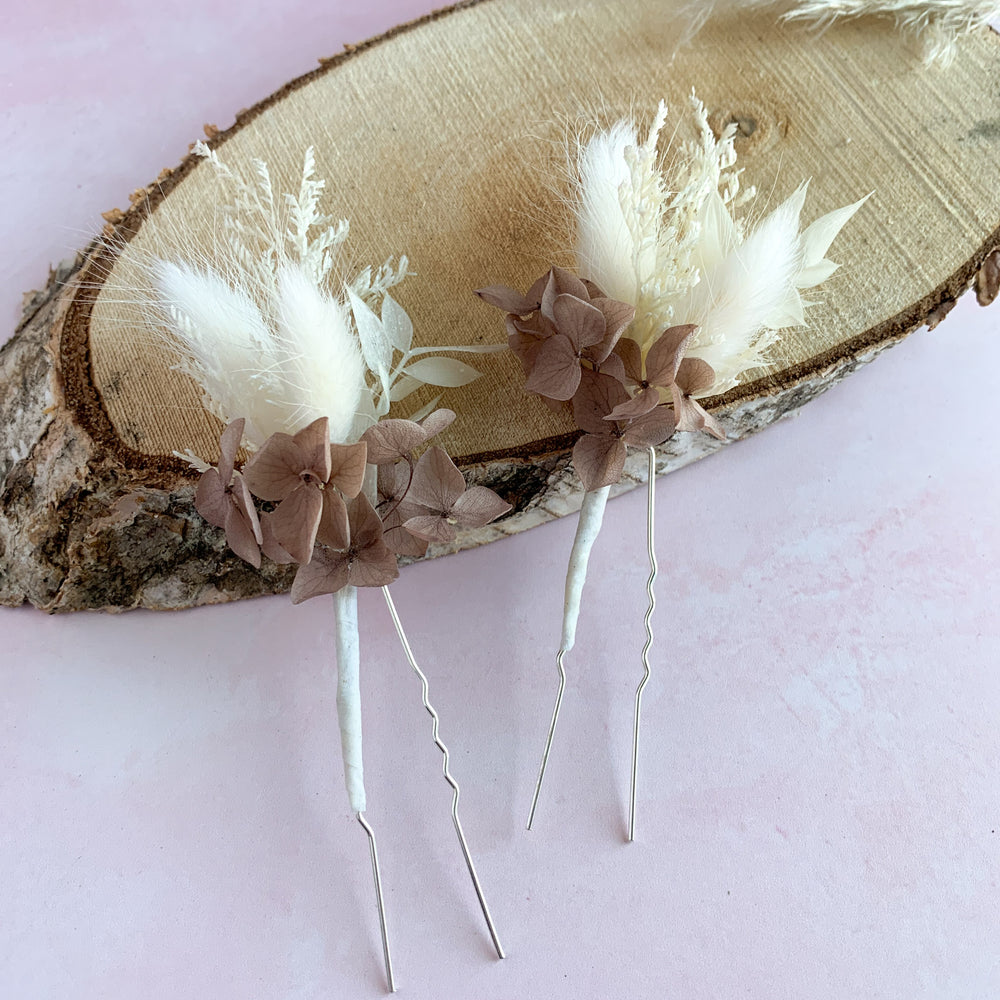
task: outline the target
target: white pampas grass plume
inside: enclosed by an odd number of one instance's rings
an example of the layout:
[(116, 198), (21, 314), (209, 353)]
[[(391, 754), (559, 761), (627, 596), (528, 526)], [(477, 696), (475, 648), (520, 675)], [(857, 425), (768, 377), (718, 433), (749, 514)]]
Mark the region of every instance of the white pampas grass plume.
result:
[(346, 305), (321, 292), (311, 280), (296, 267), (286, 266), (279, 271), (276, 343), (281, 354), (281, 377), (290, 399), (281, 403), (290, 407), (289, 422), (296, 427), (303, 426), (322, 416), (328, 416), (331, 440), (339, 442), (348, 440), (360, 409), (362, 393), (366, 390), (366, 369), (357, 337), (352, 327)]
[(773, 331), (803, 320), (788, 313), (790, 293), (797, 298), (795, 283), (802, 266), (803, 255), (799, 234), (799, 217), (805, 192), (805, 185), (767, 217), (742, 243), (735, 241), (717, 261), (707, 263), (698, 283), (675, 307), (674, 313), (683, 322), (699, 326), (687, 354), (705, 360), (715, 369), (716, 382), (712, 392), (721, 392), (735, 384), (741, 373), (762, 363), (765, 351), (773, 340)]
[(864, 201), (828, 213), (800, 233), (800, 218), (807, 191), (807, 183), (750, 230), (732, 211), (754, 194), (750, 191), (739, 197), (732, 129), (717, 139), (709, 128), (705, 107), (692, 95), (692, 107), (700, 138), (661, 155), (656, 146), (667, 117), (662, 102), (646, 139), (639, 143), (635, 126), (622, 121), (582, 143), (577, 156), (578, 182), (575, 198), (578, 266), (581, 276), (595, 282), (606, 293), (635, 307), (636, 315), (626, 334), (646, 350), (665, 328), (679, 324), (697, 325), (688, 353), (709, 363), (717, 374), (713, 394), (734, 386), (745, 371), (762, 365), (779, 329), (803, 324), (806, 304), (799, 293), (830, 277), (837, 265), (824, 257), (834, 238)]
[(922, 45), (926, 62), (947, 66), (953, 61), (956, 51), (956, 43), (961, 36), (984, 27), (1000, 17), (1000, 3), (995, 0), (798, 0), (792, 3), (780, 0), (700, 0), (689, 5), (685, 12), (689, 20), (685, 41), (689, 40), (714, 14), (771, 7), (782, 10), (781, 19), (785, 21), (803, 22), (821, 29), (837, 21), (871, 16), (891, 17), (899, 29), (915, 36)]
[[(636, 241), (625, 217), (625, 201), (634, 209), (635, 199), (628, 197), (633, 191), (631, 171), (625, 157), (625, 149), (638, 147), (637, 132), (631, 123), (622, 121), (599, 133), (580, 148), (577, 164), (578, 178), (576, 252), (579, 268), (608, 295), (621, 301), (635, 303), (638, 294), (637, 255)], [(656, 238), (658, 226), (650, 234)]]
[(293, 433), (322, 415), (330, 418), (331, 437), (338, 442), (349, 438), (365, 387), (365, 370), (357, 341), (344, 305), (320, 292), (301, 270), (288, 264), (277, 274), (277, 296), (267, 310), (275, 316), (271, 324), (246, 290), (232, 286), (216, 274), (186, 265), (162, 262), (156, 268), (158, 290), (166, 309), (165, 320), (181, 355), (179, 367), (202, 388), (206, 408), (226, 424), (239, 417), (246, 417), (245, 440), (255, 450), (274, 432)]

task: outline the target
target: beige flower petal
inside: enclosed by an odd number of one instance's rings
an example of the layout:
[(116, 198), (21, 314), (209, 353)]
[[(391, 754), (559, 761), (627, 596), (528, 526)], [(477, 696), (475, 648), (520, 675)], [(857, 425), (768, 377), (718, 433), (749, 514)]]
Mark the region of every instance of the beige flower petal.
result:
[(658, 446), (665, 442), (675, 431), (675, 413), (669, 406), (659, 406), (629, 423), (623, 434), (623, 439), (626, 444), (635, 447), (645, 448)]
[(405, 457), (426, 441), (428, 434), (420, 424), (404, 419), (384, 419), (367, 429), (361, 439), (367, 446), (367, 462), (378, 466), (388, 463), (393, 463)]
[(540, 299), (532, 299), (517, 292), (513, 289), (502, 285), (494, 285), (474, 291), (476, 295), (489, 304), (511, 314), (525, 316), (538, 310), (540, 303)]
[(420, 426), (423, 428), (427, 440), (442, 432), (453, 423), (457, 416), (455, 412), (446, 408), (439, 408), (431, 413), (420, 422)]
[(234, 504), (230, 504), (226, 519), (225, 529), (227, 543), (232, 551), (243, 560), (259, 569), (261, 564), (261, 557), (259, 545), (253, 527), (243, 511)]
[(318, 529), (316, 535), (316, 540), (323, 545), (338, 550), (347, 550), (350, 544), (350, 528), (347, 507), (344, 501), (335, 491), (328, 489), (323, 491), (323, 501), (322, 512)]
[(573, 399), (573, 413), (577, 424), (582, 430), (599, 435), (608, 433), (611, 429), (603, 419), (617, 407), (629, 400), (628, 392), (618, 380), (604, 373), (583, 371), (579, 389)]
[(476, 528), (482, 527), (512, 510), (512, 505), (503, 500), (491, 489), (480, 486), (470, 486), (452, 507), (452, 515), (463, 527)]
[(223, 432), (220, 439), (221, 454), (217, 467), (224, 482), (228, 484), (235, 466), (236, 455), (241, 444), (245, 425), (245, 418), (238, 418), (230, 423)]
[(573, 465), (585, 489), (589, 492), (607, 485), (612, 485), (620, 481), (627, 455), (626, 445), (616, 436), (609, 434), (586, 434), (577, 441), (573, 451)]
[(330, 444), (330, 472), (328, 483), (334, 485), (348, 498), (353, 498), (361, 491), (368, 461), (366, 442), (361, 442), (347, 445), (334, 443)]
[(291, 591), (292, 604), (298, 604), (317, 596), (335, 593), (347, 585), (349, 578), (349, 561), (346, 554), (322, 548), (317, 550), (313, 559), (307, 565), (301, 565), (294, 579)]
[(562, 401), (571, 399), (579, 387), (581, 370), (580, 362), (572, 344), (566, 336), (556, 335), (543, 342), (534, 357), (534, 362), (525, 384), (525, 390), (553, 399)]
[(605, 421), (619, 422), (632, 421), (647, 414), (660, 404), (660, 397), (657, 388), (650, 387), (643, 390), (634, 397), (618, 405), (608, 414), (604, 417)]
[(436, 514), (449, 513), (457, 499), (465, 492), (465, 481), (461, 472), (443, 449), (437, 446), (429, 448), (420, 458), (415, 469), (411, 486), (406, 498), (407, 505), (418, 505)]
[(300, 474), (306, 466), (305, 458), (301, 450), (290, 435), (279, 432), (269, 438), (244, 469), (244, 475), (251, 492), (262, 500), (281, 501), (302, 485)]
[(680, 363), (675, 376), (676, 383), (685, 395), (695, 395), (709, 391), (715, 383), (715, 372), (711, 365), (699, 358), (690, 357), (683, 359)]
[(554, 267), (549, 272), (541, 299), (540, 312), (548, 320), (555, 323), (554, 306), (555, 300), (559, 295), (568, 294), (589, 303), (589, 293), (582, 281), (570, 272), (562, 268)]
[(195, 496), (195, 508), (204, 520), (216, 527), (224, 529), (231, 503), (221, 476), (217, 468), (209, 468), (201, 475)]
[(329, 422), (327, 417), (320, 417), (293, 436), (293, 441), (302, 452), (303, 459), (301, 471), (309, 470), (320, 482), (327, 483), (330, 478)]
[(676, 376), (684, 351), (697, 327), (689, 324), (671, 327), (664, 331), (647, 352), (645, 368), (645, 378), (648, 383), (665, 387), (672, 384)]
[(570, 341), (574, 348), (576, 354), (580, 354), (584, 349), (600, 343), (605, 338), (606, 326), (604, 314), (587, 302), (572, 295), (563, 294), (556, 297), (553, 306), (553, 311), (558, 331)]
[(279, 544), (300, 564), (308, 563), (312, 556), (323, 508), (323, 493), (316, 485), (304, 484), (286, 497), (271, 515), (270, 521), (274, 536)]

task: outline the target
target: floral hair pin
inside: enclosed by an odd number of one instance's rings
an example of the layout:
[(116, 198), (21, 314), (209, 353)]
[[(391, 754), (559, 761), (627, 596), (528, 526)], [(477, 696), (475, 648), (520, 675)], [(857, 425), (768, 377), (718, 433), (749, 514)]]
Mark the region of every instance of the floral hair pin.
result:
[[(380, 587), (407, 660), (420, 681), (422, 702), (432, 719), (432, 738), (444, 757), (443, 774), (453, 793), (450, 815), (498, 958), (505, 957), (458, 816), (459, 787), (451, 773), (449, 753), (439, 734), (439, 717), (429, 699), (428, 679), (415, 660), (388, 587), (398, 576), (398, 555), (422, 556), (430, 544), (451, 541), (459, 527), (480, 528), (512, 508), (489, 489), (467, 483), (444, 449), (430, 442), (456, 418), (456, 413), (430, 405), (409, 419), (388, 418), (389, 406), (424, 384), (457, 387), (479, 375), (463, 362), (437, 355), (446, 348), (414, 348), (410, 317), (387, 292), (407, 274), (406, 258), (364, 271), (347, 286), (335, 266), (349, 227), (318, 212), (324, 182), (315, 178), (312, 151), (306, 152), (300, 194), (276, 200), (265, 163), (255, 161), (253, 183), (234, 173), (207, 146), (195, 150), (210, 161), (233, 192), (233, 202), (222, 210), (223, 236), (210, 268), (162, 260), (153, 265), (159, 317), (181, 359), (178, 366), (202, 386), (205, 407), (224, 423), (218, 462), (212, 467), (189, 452), (183, 456), (202, 471), (194, 505), (205, 520), (223, 529), (232, 552), (258, 568), (263, 557), (298, 565), (290, 596), (295, 603), (330, 594), (334, 601), (338, 676), (337, 705), (348, 800), (368, 836), (388, 984), (395, 989), (376, 836), (367, 820), (362, 748), (358, 587)], [(252, 455), (240, 468), (241, 447)]]
[(575, 254), (579, 276), (555, 266), (524, 294), (502, 285), (481, 289), (478, 296), (505, 312), (509, 346), (523, 364), (526, 390), (559, 407), (569, 405), (580, 434), (571, 456), (585, 493), (569, 563), (557, 665), (559, 684), (527, 823), (532, 826), (566, 686), (565, 658), (574, 645), (589, 557), (601, 527), (610, 490), (621, 480), (629, 448), (646, 451), (648, 458), (647, 542), (650, 565), (641, 680), (635, 692), (628, 839), (634, 839), (641, 700), (649, 675), (657, 566), (653, 530), (657, 448), (676, 432), (704, 432), (723, 440), (726, 431), (699, 400), (730, 388), (749, 370), (762, 365), (779, 329), (804, 323), (803, 292), (827, 279), (837, 267), (824, 256), (837, 234), (865, 200), (824, 215), (802, 231), (799, 223), (808, 185), (802, 184), (786, 201), (751, 225), (744, 207), (752, 201), (753, 191), (740, 194), (732, 125), (716, 139), (701, 101), (691, 98), (699, 139), (661, 153), (659, 142), (668, 115), (662, 101), (651, 127), (642, 141), (634, 124), (623, 121), (581, 143), (574, 165), (577, 181), (571, 200), (576, 226)]

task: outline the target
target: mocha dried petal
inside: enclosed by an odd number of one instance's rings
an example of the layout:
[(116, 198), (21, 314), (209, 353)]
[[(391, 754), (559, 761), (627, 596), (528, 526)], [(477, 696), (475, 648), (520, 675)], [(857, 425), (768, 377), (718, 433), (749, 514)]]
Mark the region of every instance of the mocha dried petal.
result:
[(195, 508), (203, 518), (211, 524), (224, 529), (228, 545), (235, 554), (257, 568), (260, 564), (261, 528), (251, 494), (243, 477), (234, 471), (235, 457), (242, 439), (245, 421), (242, 417), (229, 425), (220, 437), (221, 454), (218, 468), (208, 468), (202, 475), (195, 495)]
[(425, 434), (425, 440), (432, 438), (443, 431), (453, 423), (457, 416), (455, 412), (446, 408), (440, 408), (435, 410), (422, 420), (420, 424)]
[(590, 294), (582, 281), (570, 272), (560, 267), (553, 267), (548, 274), (541, 300), (540, 309), (541, 314), (551, 322), (557, 323), (554, 311), (555, 301), (560, 295), (567, 294), (589, 303)]
[(403, 419), (383, 419), (365, 431), (361, 440), (367, 444), (368, 452), (367, 459), (368, 463), (380, 466), (387, 463), (393, 463), (408, 456), (413, 450), (425, 442), (428, 436), (426, 430), (418, 423)]
[(556, 335), (542, 342), (534, 357), (533, 364), (525, 384), (526, 390), (555, 400), (564, 401), (572, 398), (580, 385), (581, 367), (577, 353), (569, 339), (561, 335)]
[(659, 405), (652, 410), (628, 423), (622, 434), (622, 440), (628, 445), (640, 448), (656, 447), (664, 443), (674, 432), (676, 428), (674, 411), (666, 405)]
[(505, 312), (517, 315), (527, 315), (538, 310), (540, 305), (540, 299), (532, 299), (517, 292), (513, 289), (502, 285), (496, 285), (476, 290), (475, 294), (489, 304), (501, 309)]
[(724, 440), (727, 434), (717, 420), (708, 413), (692, 394), (709, 390), (715, 382), (715, 374), (708, 362), (695, 358), (686, 358), (680, 363), (677, 373), (676, 381), (671, 387), (674, 408), (677, 420), (677, 429), (685, 431), (695, 431), (703, 429), (719, 440)]
[(668, 388), (673, 384), (683, 357), (683, 353), (696, 329), (695, 325), (681, 325), (669, 328), (663, 332), (650, 348), (646, 357), (644, 383)]
[(328, 482), (330, 476), (331, 466), (327, 419), (323, 416), (293, 436), (279, 432), (271, 435), (244, 471), (248, 484), (253, 494), (263, 500), (280, 501), (302, 486)]
[[(398, 568), (395, 556), (384, 543), (382, 524), (376, 512), (362, 492), (347, 507), (349, 526), (349, 542), (346, 549), (338, 549), (322, 543), (318, 545), (311, 561), (299, 568), (292, 586), (292, 602), (298, 603), (319, 595), (334, 593), (347, 584), (360, 587), (387, 585), (398, 577)], [(327, 533), (324, 520), (324, 537), (331, 538)]]
[(635, 396), (617, 406), (602, 419), (606, 421), (629, 421), (644, 416), (660, 404), (660, 396), (657, 389), (650, 387), (643, 390)]
[(366, 443), (363, 441), (353, 444), (330, 443), (331, 470), (327, 483), (335, 486), (349, 499), (358, 495), (363, 485), (368, 460)]
[(575, 354), (579, 356), (585, 348), (591, 347), (601, 342), (606, 334), (606, 325), (604, 314), (585, 301), (568, 294), (560, 294), (554, 301), (553, 310), (556, 326), (559, 334), (568, 339), (574, 350)]
[(579, 389), (573, 399), (573, 412), (577, 425), (585, 431), (598, 435), (608, 433), (609, 429), (604, 418), (617, 407), (629, 401), (629, 395), (623, 384), (611, 376), (601, 372), (583, 371)]
[(497, 496), (492, 490), (477, 486), (467, 489), (461, 472), (441, 448), (433, 447), (422, 455), (415, 469), (411, 488), (400, 508), (404, 528), (417, 537), (430, 542), (446, 543), (454, 538), (456, 526), (479, 528), (510, 510), (511, 506)]
[(626, 445), (616, 434), (588, 434), (581, 437), (576, 443), (573, 449), (573, 465), (585, 490), (589, 492), (620, 481), (627, 455)]
[(291, 492), (272, 513), (269, 520), (272, 532), (279, 545), (292, 556), (295, 561), (301, 564), (308, 563), (312, 555), (324, 504), (324, 491), (313, 485), (306, 485)]

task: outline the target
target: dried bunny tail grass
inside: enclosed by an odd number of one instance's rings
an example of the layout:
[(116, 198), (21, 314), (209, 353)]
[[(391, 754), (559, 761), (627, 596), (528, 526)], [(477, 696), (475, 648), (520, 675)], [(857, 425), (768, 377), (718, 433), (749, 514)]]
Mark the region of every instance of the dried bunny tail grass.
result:
[(691, 102), (696, 139), (685, 142), (668, 142), (665, 151), (658, 148), (667, 119), (667, 108), (662, 101), (645, 138), (640, 142), (635, 124), (623, 120), (579, 143), (575, 156), (577, 178), (572, 205), (576, 224), (576, 254), (579, 273), (597, 284), (607, 295), (636, 307), (636, 317), (628, 335), (645, 346), (672, 322), (674, 302), (698, 282), (698, 262), (695, 258), (701, 235), (700, 213), (710, 194), (731, 203), (738, 190), (738, 174), (734, 171), (733, 126), (717, 139), (709, 126), (705, 107), (692, 93)]
[(690, 41), (712, 16), (719, 14), (778, 7), (783, 21), (803, 22), (821, 29), (839, 20), (871, 16), (892, 17), (900, 29), (914, 35), (922, 45), (926, 64), (938, 63), (946, 67), (954, 60), (958, 37), (983, 27), (1000, 17), (1000, 4), (995, 0), (800, 0), (790, 3), (786, 0), (701, 0), (686, 5), (681, 12), (685, 21), (684, 42)]
[(275, 341), (282, 356), (280, 378), (286, 393), (280, 404), (288, 409), (287, 424), (298, 428), (322, 416), (329, 417), (330, 438), (336, 442), (348, 441), (361, 405), (362, 394), (366, 387), (366, 368), (346, 304), (323, 294), (301, 269), (286, 266), (279, 274), (278, 301), (279, 311)]
[(247, 445), (255, 451), (274, 432), (292, 433), (321, 416), (329, 417), (331, 439), (343, 442), (350, 437), (366, 386), (365, 367), (346, 305), (319, 291), (302, 269), (289, 265), (278, 272), (273, 326), (269, 324), (249, 292), (214, 273), (182, 264), (160, 262), (156, 269), (157, 287), (163, 310), (163, 322), (180, 357), (178, 367), (202, 388), (205, 407), (224, 423), (245, 416)]
[(797, 302), (796, 282), (805, 261), (799, 231), (799, 220), (806, 189), (804, 184), (787, 200), (764, 219), (745, 240), (704, 270), (699, 282), (677, 306), (675, 312), (687, 322), (699, 325), (687, 354), (703, 359), (715, 369), (716, 381), (711, 391), (717, 394), (735, 385), (743, 372), (765, 362), (767, 349), (775, 339), (774, 331), (802, 318), (788, 315)]
[(266, 438), (274, 416), (251, 404), (269, 396), (270, 373), (277, 367), (270, 332), (259, 308), (245, 288), (233, 286), (216, 273), (187, 264), (159, 261), (150, 265), (156, 294), (155, 306), (150, 311), (150, 324), (177, 354), (177, 367), (195, 381), (202, 391), (204, 407), (226, 425), (238, 416), (247, 416), (247, 436), (251, 446), (258, 447)]
[[(576, 221), (576, 256), (580, 273), (596, 283), (609, 297), (634, 304), (638, 295), (638, 277), (636, 272), (637, 240), (641, 235), (626, 217), (625, 200), (633, 192), (632, 173), (624, 153), (638, 145), (636, 129), (630, 122), (620, 121), (604, 131), (599, 132), (580, 144), (576, 158), (578, 174), (576, 198), (574, 202)], [(652, 237), (656, 237), (658, 226), (653, 228)]]

